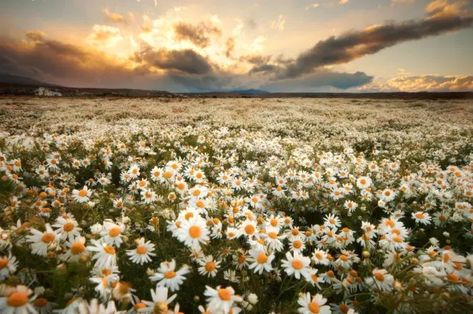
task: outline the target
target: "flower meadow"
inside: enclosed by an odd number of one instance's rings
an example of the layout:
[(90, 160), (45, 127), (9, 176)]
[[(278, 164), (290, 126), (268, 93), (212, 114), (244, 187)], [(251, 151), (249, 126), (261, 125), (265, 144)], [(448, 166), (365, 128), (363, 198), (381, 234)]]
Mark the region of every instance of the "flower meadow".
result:
[(0, 299), (0, 313), (391, 313), (469, 313), (473, 311), (473, 111), (471, 101), (352, 99), (106, 99), (1, 98), (0, 103)]

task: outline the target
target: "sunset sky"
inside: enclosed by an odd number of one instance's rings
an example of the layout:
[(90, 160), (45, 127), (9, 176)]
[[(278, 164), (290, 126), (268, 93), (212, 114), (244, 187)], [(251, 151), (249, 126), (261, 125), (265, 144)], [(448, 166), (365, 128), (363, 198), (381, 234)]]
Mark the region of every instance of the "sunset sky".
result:
[(275, 91), (299, 92), (303, 91), (346, 92), (379, 91), (450, 91), (473, 90), (473, 1), (469, 0), (261, 0), (245, 1), (204, 0), (198, 1), (177, 0), (171, 1), (155, 0), (0, 0), (0, 72), (28, 77), (55, 84), (82, 87), (120, 87), (165, 90), (179, 92), (244, 89), (253, 88)]

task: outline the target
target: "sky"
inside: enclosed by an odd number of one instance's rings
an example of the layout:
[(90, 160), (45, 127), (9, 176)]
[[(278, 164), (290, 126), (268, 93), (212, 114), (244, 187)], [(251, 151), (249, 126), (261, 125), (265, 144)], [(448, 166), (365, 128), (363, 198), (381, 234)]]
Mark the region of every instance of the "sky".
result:
[(275, 92), (366, 92), (389, 91), (473, 91), (473, 0), (240, 0), (236, 1), (214, 0), (173, 0), (0, 0), (0, 73), (23, 76), (54, 84), (79, 87), (128, 88), (163, 90), (175, 92), (225, 91), (245, 89), (260, 89)]

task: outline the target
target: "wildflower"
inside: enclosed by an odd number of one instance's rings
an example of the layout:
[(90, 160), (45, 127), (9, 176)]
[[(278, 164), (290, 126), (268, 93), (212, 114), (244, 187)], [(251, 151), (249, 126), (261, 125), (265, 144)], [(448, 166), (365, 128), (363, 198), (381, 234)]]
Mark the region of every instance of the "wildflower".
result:
[(168, 287), (162, 287), (158, 286), (155, 290), (151, 290), (151, 295), (152, 301), (143, 301), (144, 307), (140, 308), (141, 311), (147, 313), (168, 313), (169, 305), (177, 296), (177, 294), (168, 297)]
[(420, 223), (426, 225), (430, 224), (431, 220), (431, 216), (427, 213), (420, 211), (416, 211), (418, 212), (412, 213), (412, 218), (418, 223)]
[(215, 261), (213, 257), (211, 255), (203, 258), (198, 261), (199, 266), (198, 270), (201, 275), (205, 275), (209, 277), (215, 277), (217, 273), (220, 263), (219, 261)]
[(92, 258), (95, 262), (95, 266), (101, 268), (111, 268), (117, 265), (116, 254), (116, 250), (113, 246), (100, 241), (95, 240), (91, 240), (93, 245), (87, 247), (87, 250), (95, 253)]
[(200, 245), (209, 241), (208, 230), (206, 226), (206, 221), (202, 218), (200, 216), (196, 216), (195, 218), (187, 220), (183, 220), (180, 227), (177, 231), (177, 236), (180, 241), (184, 243), (188, 247), (196, 249), (200, 249)]
[(371, 286), (375, 289), (382, 291), (391, 291), (393, 287), (394, 279), (395, 278), (384, 269), (374, 269), (372, 272), (373, 276), (365, 279), (366, 283)]
[(259, 250), (258, 249), (250, 251), (250, 256), (249, 261), (251, 264), (249, 265), (249, 269), (254, 269), (255, 274), (256, 273), (261, 274), (264, 272), (263, 271), (269, 272), (273, 269), (271, 264), (275, 257), (273, 253), (268, 255), (264, 250)]
[(289, 276), (293, 276), (297, 279), (300, 279), (301, 275), (307, 278), (311, 277), (310, 276), (309, 271), (310, 259), (295, 251), (292, 255), (289, 251), (286, 254), (286, 259), (281, 261), (285, 271)]
[(125, 229), (125, 225), (123, 224), (117, 224), (110, 220), (105, 220), (103, 224), (103, 230), (101, 231), (102, 239), (104, 242), (110, 245), (114, 245), (119, 248), (123, 242), (122, 237), (122, 233), (123, 233)]
[(234, 302), (241, 302), (242, 298), (234, 293), (234, 289), (231, 287), (221, 288), (221, 286), (217, 286), (215, 290), (207, 285), (204, 294), (207, 298), (208, 309), (212, 313), (225, 313), (225, 314), (229, 313), (233, 306)]
[(56, 231), (60, 238), (60, 239), (64, 240), (66, 239), (71, 240), (75, 238), (80, 236), (80, 231), (82, 230), (78, 225), (77, 221), (72, 217), (74, 216), (60, 216), (56, 219), (56, 223), (52, 226), (56, 228), (57, 228)]
[(159, 286), (163, 286), (169, 288), (172, 292), (179, 290), (179, 286), (183, 283), (185, 279), (185, 275), (189, 273), (189, 269), (187, 265), (183, 265), (180, 269), (176, 271), (176, 263), (174, 259), (173, 260), (160, 263), (160, 266), (155, 274), (150, 277), (150, 281), (158, 281), (157, 284)]
[(7, 314), (19, 314), (38, 313), (30, 302), (34, 300), (36, 296), (30, 297), (32, 291), (25, 286), (19, 285), (7, 292), (5, 296), (0, 297), (0, 312)]
[(304, 314), (331, 314), (330, 306), (326, 305), (327, 299), (321, 295), (317, 294), (311, 297), (310, 293), (304, 293), (306, 294), (301, 294), (298, 300), (298, 304), (301, 306), (298, 308), (298, 312)]
[(2, 281), (8, 278), (11, 274), (15, 273), (16, 269), (17, 269), (18, 263), (16, 260), (15, 256), (12, 256), (11, 252), (6, 256), (0, 256), (0, 280)]
[(72, 197), (76, 202), (81, 203), (85, 203), (89, 202), (89, 200), (92, 194), (92, 191), (89, 190), (87, 186), (84, 186), (83, 188), (79, 190), (75, 189), (72, 192)]
[(136, 241), (137, 245), (137, 247), (136, 248), (131, 250), (127, 250), (127, 254), (132, 262), (137, 264), (142, 265), (151, 261), (151, 257), (155, 256), (157, 254), (153, 253), (155, 247), (156, 246), (149, 241), (145, 242), (144, 238), (141, 238)]
[(57, 235), (55, 231), (51, 228), (50, 224), (45, 224), (46, 231), (42, 232), (37, 230), (33, 228), (29, 229), (32, 235), (27, 236), (27, 241), (31, 243), (32, 253), (42, 256), (46, 256), (47, 254), (48, 248), (56, 246), (57, 240)]

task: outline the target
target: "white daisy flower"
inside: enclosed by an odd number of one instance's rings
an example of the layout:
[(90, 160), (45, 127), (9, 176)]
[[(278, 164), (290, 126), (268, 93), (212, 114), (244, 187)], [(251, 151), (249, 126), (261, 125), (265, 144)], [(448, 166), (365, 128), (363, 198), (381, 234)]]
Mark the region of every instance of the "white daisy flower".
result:
[(138, 264), (142, 265), (151, 261), (151, 257), (155, 256), (157, 254), (153, 253), (155, 247), (156, 246), (149, 241), (145, 242), (144, 238), (140, 238), (140, 239), (135, 242), (137, 242), (137, 246), (136, 248), (131, 250), (127, 250), (127, 254), (132, 262)]
[(184, 274), (185, 275), (189, 273), (190, 271), (187, 265), (183, 265), (180, 269), (176, 271), (176, 263), (174, 259), (173, 260), (160, 263), (160, 266), (157, 271), (154, 275), (150, 276), (150, 281), (157, 281), (157, 285), (166, 287), (170, 288), (171, 291), (175, 291), (179, 290), (180, 285), (184, 282), (185, 278)]

